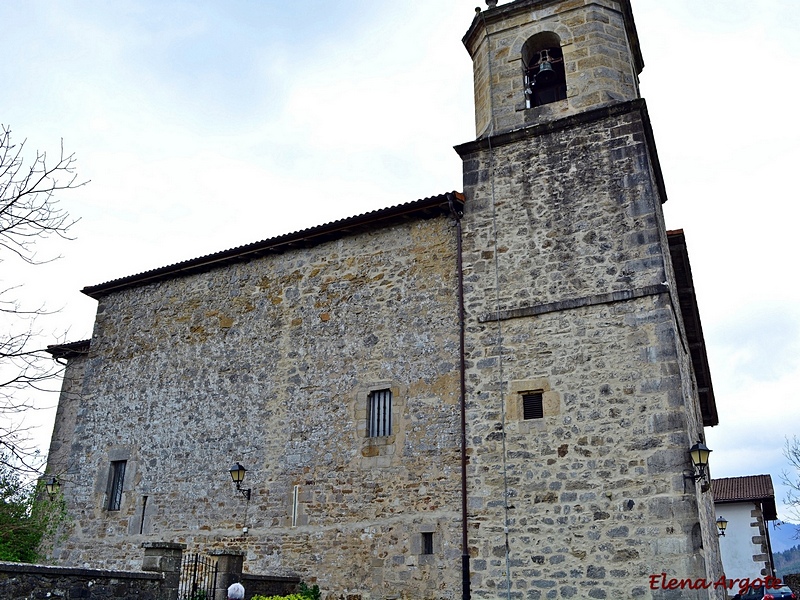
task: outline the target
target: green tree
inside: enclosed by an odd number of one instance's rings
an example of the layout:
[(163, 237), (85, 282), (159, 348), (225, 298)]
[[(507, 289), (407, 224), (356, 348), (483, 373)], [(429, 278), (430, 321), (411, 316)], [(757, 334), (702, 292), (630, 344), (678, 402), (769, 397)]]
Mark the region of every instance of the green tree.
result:
[(5, 454), (0, 461), (0, 560), (31, 563), (42, 560), (47, 549), (42, 546), (54, 536), (58, 526), (66, 519), (66, 507), (62, 496), (58, 493), (51, 500), (45, 492), (41, 480), (25, 481), (19, 471), (13, 467), (13, 463)]

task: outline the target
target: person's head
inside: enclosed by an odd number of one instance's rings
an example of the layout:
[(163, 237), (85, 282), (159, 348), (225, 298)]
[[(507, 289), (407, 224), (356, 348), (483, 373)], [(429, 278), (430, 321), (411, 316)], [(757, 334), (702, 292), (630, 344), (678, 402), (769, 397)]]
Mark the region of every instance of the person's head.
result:
[(244, 588), (241, 583), (237, 582), (228, 587), (227, 594), (228, 600), (243, 600), (245, 592)]

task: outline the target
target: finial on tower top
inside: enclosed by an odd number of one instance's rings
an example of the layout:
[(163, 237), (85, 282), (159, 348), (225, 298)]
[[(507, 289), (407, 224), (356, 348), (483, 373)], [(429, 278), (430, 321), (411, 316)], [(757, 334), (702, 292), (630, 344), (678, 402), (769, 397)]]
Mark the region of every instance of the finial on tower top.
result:
[(486, 0), (487, 7), (488, 6), (489, 9), (496, 7), (498, 0)]

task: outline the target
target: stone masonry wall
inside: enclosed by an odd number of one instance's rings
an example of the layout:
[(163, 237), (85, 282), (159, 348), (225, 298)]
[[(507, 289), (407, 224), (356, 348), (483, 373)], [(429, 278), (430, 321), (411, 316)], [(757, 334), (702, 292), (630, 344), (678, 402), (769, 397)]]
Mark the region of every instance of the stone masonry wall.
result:
[(65, 368), (62, 380), (62, 385), (49, 448), (48, 459), (49, 471), (58, 477), (60, 483), (67, 481), (70, 477), (69, 473), (75, 470), (73, 462), (72, 446), (75, 441), (75, 435), (77, 412), (81, 403), (81, 392), (85, 370), (86, 355), (76, 354), (69, 359)]
[[(460, 593), (460, 494), (458, 400), (458, 345), (454, 227), (447, 217), (409, 223), (263, 259), (115, 293), (101, 299), (75, 420), (75, 437), (62, 486), (74, 516), (72, 533), (55, 554), (60, 564), (97, 564), (121, 569), (135, 564), (142, 541), (166, 540), (188, 544), (188, 551), (238, 547), (246, 550), (245, 570), (253, 574), (296, 575), (328, 592), (376, 599), (402, 594), (418, 598), (452, 598)], [(381, 438), (366, 438), (366, 399), (369, 391), (389, 388), (393, 394), (394, 435)], [(109, 464), (116, 459), (128, 461), (121, 510), (106, 511)], [(248, 469), (244, 487), (253, 489), (250, 503), (234, 489), (227, 468), (238, 460)], [(434, 533), (434, 555), (422, 555), (422, 532)]]
[[(618, 110), (598, 111), (584, 123), (564, 119), (562, 127), (531, 129), (516, 136), (497, 137), (493, 154), (494, 182), (489, 177), (489, 151), (479, 143), (458, 147), (464, 161), (464, 179), (467, 204), (464, 225), (465, 279), (470, 284), (469, 313), (476, 317), (507, 310), (660, 285), (666, 280), (669, 255), (664, 253), (660, 199), (650, 171), (650, 162), (640, 104), (624, 104)], [(499, 307), (495, 291), (494, 261), (501, 263)], [(492, 225), (497, 217), (497, 257)]]
[[(495, 598), (511, 582), (512, 598), (724, 598), (722, 590), (699, 591), (651, 589), (649, 576), (664, 572), (674, 578), (708, 579), (722, 573), (714, 532), (712, 500), (682, 475), (690, 467), (688, 449), (703, 428), (688, 353), (670, 290), (675, 289), (643, 116), (641, 101), (586, 115), (582, 118), (494, 138), (491, 151), (481, 142), (458, 147), (464, 161), (466, 208), (464, 227), (469, 402), (471, 551), (474, 560), (473, 598)], [(544, 419), (522, 420), (521, 392), (543, 391)]]

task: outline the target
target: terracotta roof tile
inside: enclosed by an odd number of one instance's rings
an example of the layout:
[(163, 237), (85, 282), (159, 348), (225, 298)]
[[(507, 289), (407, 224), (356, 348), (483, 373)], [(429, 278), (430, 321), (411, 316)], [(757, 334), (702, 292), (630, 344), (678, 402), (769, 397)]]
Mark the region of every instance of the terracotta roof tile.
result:
[(771, 476), (767, 475), (759, 475), (714, 479), (712, 479), (712, 491), (715, 503), (723, 503), (752, 501), (761, 503), (765, 520), (773, 520), (777, 518), (774, 495), (774, 491)]
[(712, 490), (715, 502), (727, 502), (749, 500), (762, 500), (768, 498), (774, 498), (774, 491), (770, 475), (755, 475), (748, 476), (714, 479), (712, 482)]

